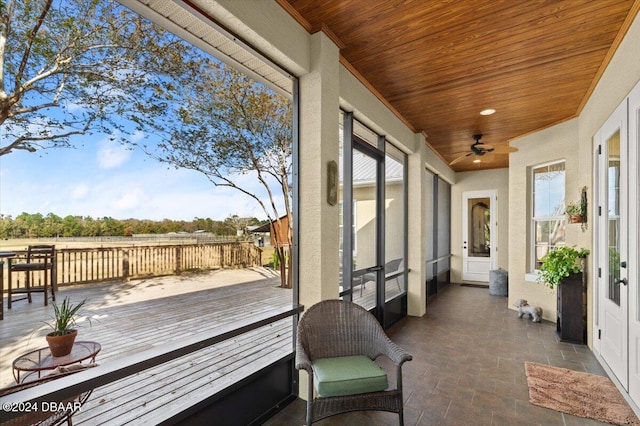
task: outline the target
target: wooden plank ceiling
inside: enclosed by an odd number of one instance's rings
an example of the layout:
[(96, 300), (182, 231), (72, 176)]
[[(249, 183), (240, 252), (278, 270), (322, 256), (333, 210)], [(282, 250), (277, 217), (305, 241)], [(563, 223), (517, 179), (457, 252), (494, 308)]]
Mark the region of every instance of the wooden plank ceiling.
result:
[[(312, 33), (322, 29), (342, 43), (341, 62), (349, 69), (415, 131), (424, 133), (430, 146), (448, 163), (470, 151), (474, 134), (483, 133), (481, 141), (495, 148), (495, 152), (474, 164), (475, 154), (451, 166), (457, 171), (508, 167), (508, 140), (574, 118), (581, 110), (623, 36), (640, 8), (640, 0), (501, 0), (411, 1), (353, 0), (278, 0), (279, 4)], [(496, 109), (496, 114), (481, 117), (480, 111), (488, 108)]]

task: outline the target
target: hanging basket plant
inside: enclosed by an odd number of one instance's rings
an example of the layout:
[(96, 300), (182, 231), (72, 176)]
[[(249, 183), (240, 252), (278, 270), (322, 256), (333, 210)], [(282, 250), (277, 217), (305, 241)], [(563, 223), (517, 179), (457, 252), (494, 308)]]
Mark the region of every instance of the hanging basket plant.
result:
[(586, 213), (584, 207), (581, 202), (572, 202), (566, 206), (565, 211), (569, 218), (569, 223), (582, 223)]
[(587, 190), (586, 186), (581, 189), (580, 194), (580, 200), (571, 202), (566, 206), (565, 211), (568, 217), (568, 223), (580, 223), (584, 225), (587, 221), (587, 197), (586, 190)]

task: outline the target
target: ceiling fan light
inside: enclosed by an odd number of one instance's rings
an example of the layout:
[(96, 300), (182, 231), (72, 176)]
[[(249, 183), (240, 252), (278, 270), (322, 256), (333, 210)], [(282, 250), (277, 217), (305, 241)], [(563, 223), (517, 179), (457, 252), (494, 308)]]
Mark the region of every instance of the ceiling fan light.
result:
[(494, 109), (485, 109), (480, 112), (481, 115), (485, 115), (485, 116), (494, 114), (497, 111)]
[(481, 163), (481, 159), (479, 158), (475, 158), (473, 161), (473, 163)]

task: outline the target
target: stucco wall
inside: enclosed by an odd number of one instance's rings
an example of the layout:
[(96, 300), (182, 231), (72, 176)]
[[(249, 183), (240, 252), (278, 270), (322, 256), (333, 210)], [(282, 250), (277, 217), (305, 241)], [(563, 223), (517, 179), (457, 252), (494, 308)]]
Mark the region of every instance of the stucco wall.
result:
[[(524, 278), (529, 271), (529, 253), (528, 246), (531, 240), (530, 231), (530, 214), (531, 192), (529, 175), (533, 166), (564, 159), (566, 181), (565, 198), (570, 200), (577, 197), (579, 187), (591, 185), (590, 176), (580, 172), (578, 156), (578, 120), (574, 119), (569, 121), (510, 143), (520, 151), (510, 154), (509, 180), (510, 184), (509, 207), (509, 234), (518, 237), (510, 238), (508, 245), (509, 251), (509, 304), (511, 308), (517, 299), (525, 299), (532, 305), (543, 307), (543, 318), (556, 322), (556, 292), (534, 281), (528, 281)], [(566, 241), (568, 245), (578, 244), (578, 235), (581, 231), (579, 224), (567, 225)]]
[[(581, 186), (587, 186), (590, 206), (588, 227), (584, 233), (578, 225), (568, 225), (566, 238), (567, 244), (593, 249), (593, 221), (596, 208), (593, 203), (593, 187), (594, 135), (640, 79), (640, 16), (636, 16), (633, 23), (578, 117), (569, 121), (513, 141), (512, 145), (519, 148), (519, 152), (510, 155), (510, 172), (509, 231), (512, 236), (519, 235), (527, 225), (528, 217), (521, 212), (527, 201), (527, 167), (552, 160), (564, 158), (566, 162), (566, 196), (568, 200), (575, 199)], [(541, 285), (524, 280), (527, 262), (526, 240), (514, 237), (509, 240), (509, 257), (510, 303), (516, 299), (523, 298), (545, 309), (544, 318), (555, 321), (556, 305), (556, 293)], [(591, 255), (587, 266), (588, 336), (589, 345), (593, 348), (593, 259)]]
[(492, 190), (497, 190), (498, 222), (497, 266), (508, 270), (508, 227), (509, 219), (508, 215), (509, 201), (509, 172), (507, 168), (490, 170), (456, 173), (456, 184), (452, 186), (451, 199), (451, 251), (452, 255), (451, 268), (451, 282), (461, 282), (462, 260), (462, 244), (463, 240), (462, 233), (462, 201), (463, 193), (467, 191)]

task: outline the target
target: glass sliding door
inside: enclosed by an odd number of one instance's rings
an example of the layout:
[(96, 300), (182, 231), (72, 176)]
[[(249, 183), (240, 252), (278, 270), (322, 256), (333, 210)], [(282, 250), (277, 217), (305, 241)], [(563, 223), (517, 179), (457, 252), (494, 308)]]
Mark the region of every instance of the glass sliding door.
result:
[(390, 144), (387, 143), (385, 157), (385, 282), (385, 302), (406, 291), (404, 272), (406, 269), (405, 265), (406, 251), (406, 213), (405, 161), (405, 154)]
[(385, 318), (385, 326), (389, 326), (402, 317), (406, 316), (407, 299), (406, 295), (407, 263), (407, 214), (406, 155), (390, 143), (386, 143), (385, 150), (385, 175), (384, 179), (385, 191), (384, 209), (385, 213), (384, 288)]
[(343, 125), (341, 135), (341, 161), (342, 169), (339, 196), (340, 202), (340, 224), (341, 298), (353, 301), (375, 314), (383, 326), (387, 327), (406, 314), (406, 221), (406, 155), (385, 141), (384, 137), (379, 136), (355, 121), (350, 113), (343, 113)]
[(353, 167), (352, 178), (353, 209), (352, 214), (353, 221), (352, 225), (355, 229), (355, 240), (352, 249), (352, 301), (370, 310), (376, 309), (378, 305), (378, 277), (383, 268), (379, 253), (381, 246), (380, 232), (381, 226), (379, 210), (382, 204), (378, 184), (381, 180), (380, 170), (382, 163), (382, 156), (369, 145), (365, 145), (358, 139), (354, 139), (352, 154)]
[(437, 288), (439, 290), (450, 283), (450, 264), (451, 242), (450, 236), (451, 234), (451, 185), (442, 179), (437, 177), (437, 207), (436, 211), (437, 217), (436, 219), (437, 223), (437, 258), (438, 260), (436, 268), (437, 276)]
[(450, 217), (451, 207), (451, 185), (427, 169), (427, 183), (424, 196), (425, 204), (426, 254), (426, 283), (427, 299), (437, 295), (438, 291), (450, 283), (450, 261), (451, 243), (450, 239), (451, 225)]
[(428, 298), (437, 294), (437, 276), (436, 263), (437, 238), (434, 237), (436, 228), (438, 230), (437, 221), (437, 214), (435, 214), (435, 209), (437, 205), (436, 195), (437, 175), (426, 169), (426, 180), (424, 197), (425, 227), (425, 233), (426, 237), (425, 246), (425, 253), (427, 261), (425, 265), (426, 275), (426, 290)]
[[(365, 142), (364, 138), (373, 139), (377, 137), (365, 133), (361, 126), (357, 126), (352, 114), (341, 112), (342, 124), (340, 135), (340, 188), (339, 192), (340, 208), (340, 297), (358, 304), (378, 315), (378, 276), (383, 267), (383, 256), (380, 251), (383, 244), (380, 237), (382, 225), (380, 212), (381, 206), (380, 183), (383, 170), (383, 153), (377, 149), (377, 141)], [(356, 130), (361, 137), (356, 136)]]

